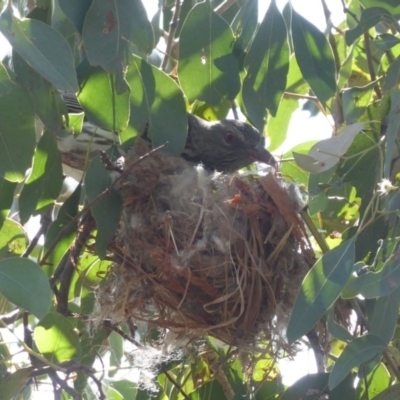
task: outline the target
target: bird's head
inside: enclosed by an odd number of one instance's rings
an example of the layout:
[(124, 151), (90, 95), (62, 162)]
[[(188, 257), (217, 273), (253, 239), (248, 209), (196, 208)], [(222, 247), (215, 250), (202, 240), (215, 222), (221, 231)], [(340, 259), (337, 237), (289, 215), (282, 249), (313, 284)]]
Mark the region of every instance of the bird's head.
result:
[(211, 169), (223, 172), (232, 172), (249, 165), (256, 161), (263, 162), (276, 167), (276, 161), (272, 155), (265, 149), (265, 140), (255, 128), (243, 122), (236, 120), (225, 120), (213, 122), (208, 122), (189, 114), (189, 125), (188, 136), (186, 146), (182, 156), (190, 161), (204, 164), (207, 169)]

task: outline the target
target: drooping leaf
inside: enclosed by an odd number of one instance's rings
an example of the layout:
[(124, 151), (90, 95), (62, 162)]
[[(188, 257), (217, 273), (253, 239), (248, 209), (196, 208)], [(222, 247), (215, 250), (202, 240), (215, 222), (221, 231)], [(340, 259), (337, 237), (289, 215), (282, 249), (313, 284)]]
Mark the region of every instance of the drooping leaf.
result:
[(312, 173), (320, 173), (328, 170), (339, 163), (340, 159), (347, 151), (353, 142), (357, 134), (362, 130), (366, 123), (354, 123), (356, 124), (349, 125), (344, 128), (339, 135), (317, 142), (310, 150), (308, 155), (293, 153), (296, 161), (300, 167)]
[(34, 367), (25, 368), (19, 369), (12, 373), (8, 375), (2, 380), (0, 382), (0, 386), (1, 400), (11, 400), (16, 398), (20, 394), (30, 377), (34, 369)]
[(50, 309), (51, 303), (51, 292), (48, 280), (41, 268), (32, 260), (25, 258), (9, 258), (0, 260), (0, 291), (9, 301), (31, 313), (40, 319), (44, 317)]
[[(288, 130), (292, 115), (299, 107), (299, 103), (297, 99), (293, 97), (287, 97), (283, 97), (275, 117), (270, 116), (266, 129), (267, 135), (270, 140), (269, 150), (272, 151), (280, 147), (285, 141), (288, 135)], [(290, 59), (288, 78), (287, 76), (287, 91), (298, 94), (307, 94), (308, 86), (302, 75), (294, 55)], [(306, 137), (305, 140), (309, 140)]]
[[(203, 2), (197, 4), (190, 12), (183, 26), (180, 38), (178, 73), (180, 83), (191, 104), (196, 99), (204, 101), (212, 106), (216, 106), (224, 97), (232, 101), (239, 92), (240, 86), (238, 61), (233, 52), (233, 35), (230, 27), (221, 17), (214, 12), (210, 2)], [(209, 32), (203, 35), (202, 32)]]
[(59, 94), (52, 84), (42, 77), (32, 68), (14, 51), (12, 57), (14, 69), (17, 75), (17, 81), (30, 92), (34, 101), (34, 105), (35, 111), (45, 126), (53, 132), (56, 132), (62, 128), (62, 115), (68, 114), (64, 103), (61, 99)]
[(374, 43), (377, 47), (384, 51), (390, 50), (390, 49), (399, 44), (400, 44), (400, 39), (395, 36), (391, 34), (385, 33), (383, 33), (375, 38)]
[(34, 333), (34, 337), (35, 343), (39, 350), (46, 358), (52, 362), (63, 362), (78, 358), (80, 355), (80, 345), (78, 333), (74, 330), (74, 326), (69, 319), (56, 312), (50, 312), (43, 318), (35, 328)]
[(370, 333), (375, 335), (379, 337), (387, 344), (392, 340), (397, 325), (397, 321), (400, 299), (400, 289), (396, 288), (390, 295), (383, 297), (378, 298), (375, 304), (373, 314), (370, 320)]
[(389, 12), (390, 12), (392, 16), (396, 18), (400, 18), (400, 6), (397, 0), (361, 0), (360, 3), (366, 8), (377, 7), (381, 7), (385, 9)]
[(368, 8), (362, 11), (361, 18), (359, 23), (356, 27), (345, 32), (345, 36), (346, 44), (349, 46), (360, 36), (371, 28), (378, 24), (382, 20), (390, 22), (388, 23), (394, 22), (393, 18), (390, 13), (390, 12), (383, 8), (379, 7), (375, 7), (371, 8)]
[[(389, 386), (391, 382), (391, 378), (390, 374), (385, 365), (381, 362), (371, 370), (368, 369), (368, 365), (362, 365), (359, 369), (358, 374), (360, 381), (357, 387), (357, 399), (372, 398), (377, 398), (376, 395), (381, 392)], [(374, 359), (380, 358), (378, 354)]]
[(377, 354), (386, 350), (385, 342), (380, 338), (374, 335), (369, 334), (357, 338), (347, 345), (335, 364), (329, 378), (329, 388), (333, 389), (350, 373), (352, 369), (369, 360)]
[(318, 98), (321, 103), (325, 104), (327, 100), (334, 96), (336, 91), (336, 76), (335, 65), (332, 50), (324, 34), (306, 19), (293, 10), (292, 17), (292, 36), (295, 55), (304, 79), (308, 82), (312, 90)]
[(5, 220), (8, 215), (12, 205), (14, 197), (14, 193), (16, 188), (17, 183), (9, 181), (3, 178), (0, 178), (0, 233), (2, 227)]
[(389, 257), (382, 268), (382, 269), (377, 272), (368, 272), (360, 276), (350, 284), (349, 289), (357, 291), (366, 298), (372, 298), (384, 296), (387, 296), (394, 291), (400, 286), (400, 253), (398, 252)]
[(250, 45), (257, 26), (258, 10), (258, 0), (247, 0), (239, 10), (231, 24), (231, 27), (236, 37), (238, 37), (237, 42), (243, 50), (247, 49), (248, 45)]
[[(108, 245), (115, 233), (119, 223), (122, 211), (122, 199), (116, 191), (111, 189), (92, 205), (91, 210), (97, 226), (96, 245), (96, 252), (100, 259), (104, 259)], [(85, 186), (87, 196), (90, 202), (109, 188), (112, 182), (110, 175), (105, 169), (98, 156), (90, 164), (85, 177)], [(119, 152), (113, 147), (106, 151), (112, 162), (120, 156)]]
[(395, 61), (391, 64), (387, 72), (387, 73), (384, 86), (385, 91), (389, 91), (394, 88), (396, 88), (398, 84), (400, 81), (400, 57), (397, 57)]
[(81, 33), (86, 15), (90, 7), (92, 0), (57, 0), (62, 10), (67, 17), (73, 24), (77, 30), (77, 31)]
[(321, 257), (305, 277), (297, 297), (289, 322), (287, 333), (288, 340), (292, 343), (297, 340), (310, 331), (317, 322), (328, 310), (339, 296), (350, 276), (353, 270), (355, 245), (352, 239), (341, 244)]
[(91, 65), (98, 66), (111, 73), (122, 72), (128, 64), (130, 56), (130, 47), (132, 43), (136, 44), (144, 53), (149, 54), (154, 46), (154, 37), (152, 28), (141, 0), (124, 0), (105, 2), (102, 0), (93, 0), (85, 18), (82, 35), (86, 50), (87, 56)]
[(386, 386), (386, 389), (381, 392), (376, 396), (375, 395), (374, 400), (397, 400), (400, 396), (400, 383), (395, 384), (389, 387)]
[(360, 215), (362, 215), (370, 200), (376, 187), (377, 183), (381, 176), (381, 172), (380, 151), (376, 144), (376, 136), (370, 132), (366, 132), (361, 135), (356, 135), (348, 150), (345, 155), (345, 162), (341, 163), (337, 170), (337, 174), (344, 179), (344, 182), (350, 182), (357, 190), (357, 196), (362, 199), (360, 210)]
[(246, 76), (243, 83), (243, 101), (245, 105), (248, 119), (261, 131), (263, 130), (266, 118), (266, 108), (275, 118), (284, 91), (286, 87), (286, 83), (289, 66), (289, 47), (287, 41), (287, 35), (285, 22), (276, 5), (275, 2), (271, 2), (270, 6), (257, 32), (245, 61), (248, 67)]
[(127, 79), (131, 87), (130, 108), (131, 112), (130, 125), (137, 134), (141, 134), (148, 121), (148, 135), (152, 142), (154, 148), (169, 142), (165, 150), (168, 154), (179, 156), (185, 147), (188, 122), (185, 103), (182, 92), (176, 83), (163, 72), (138, 57), (134, 56), (127, 74)]
[(361, 87), (354, 86), (348, 89), (344, 89), (342, 92), (343, 107), (343, 111), (344, 117), (346, 124), (354, 124), (358, 122), (361, 117), (366, 111), (370, 103), (376, 83), (377, 82), (373, 82)]
[(118, 95), (116, 88), (116, 80), (114, 76), (106, 72), (102, 69), (98, 67), (91, 67), (84, 61), (78, 68), (79, 81), (82, 82), (82, 88), (78, 97), (87, 118), (91, 122), (98, 127), (106, 130), (119, 132), (126, 128), (129, 118), (129, 94), (128, 90)]
[(2, 63), (0, 63), (0, 96), (1, 96), (8, 93), (13, 89), (14, 85), (10, 77), (8, 72)]
[(20, 212), (20, 217), (23, 224), (26, 223), (31, 216), (41, 212), (55, 201), (59, 195), (62, 187), (63, 177), (61, 159), (61, 155), (58, 149), (56, 139), (47, 129), (42, 136), (35, 152), (32, 169), (24, 185), (19, 198)]
[(31, 164), (35, 146), (35, 138), (34, 117), (33, 102), (27, 91), (14, 84), (12, 90), (0, 97), (0, 176), (12, 182), (20, 182), (24, 179), (26, 171)]
[[(78, 223), (78, 221), (73, 222), (73, 218), (78, 214), (82, 186), (80, 183), (74, 191), (63, 204), (57, 214), (57, 217), (49, 227), (45, 238), (44, 251), (45, 255), (53, 245), (55, 246), (46, 259), (46, 265), (53, 267), (57, 266), (66, 252), (69, 248), (77, 233), (76, 230)], [(58, 237), (62, 230), (64, 230), (61, 238)], [(57, 244), (53, 244), (56, 239), (58, 240)]]
[(78, 85), (71, 50), (67, 43), (60, 33), (43, 22), (31, 19), (19, 20), (12, 15), (9, 8), (0, 16), (0, 30), (10, 43), (15, 51), (34, 69), (43, 77), (53, 84), (59, 89), (74, 91), (78, 91)]

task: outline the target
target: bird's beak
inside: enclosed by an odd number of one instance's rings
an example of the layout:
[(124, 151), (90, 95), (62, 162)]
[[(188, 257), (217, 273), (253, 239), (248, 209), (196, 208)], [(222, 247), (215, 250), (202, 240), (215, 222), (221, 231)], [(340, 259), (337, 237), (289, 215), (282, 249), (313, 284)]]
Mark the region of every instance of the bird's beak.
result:
[(268, 164), (277, 169), (278, 163), (269, 151), (265, 149), (264, 144), (264, 140), (260, 140), (260, 141), (255, 148), (248, 150), (249, 156), (255, 160), (253, 161), (256, 161)]

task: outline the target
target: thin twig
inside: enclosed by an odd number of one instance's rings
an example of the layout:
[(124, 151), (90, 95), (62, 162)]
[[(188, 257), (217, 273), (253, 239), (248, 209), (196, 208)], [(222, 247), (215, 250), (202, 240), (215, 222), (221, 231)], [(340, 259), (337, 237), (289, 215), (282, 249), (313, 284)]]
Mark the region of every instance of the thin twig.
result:
[(179, 23), (179, 19), (181, 4), (181, 0), (176, 0), (174, 13), (171, 21), (170, 26), (167, 42), (165, 54), (163, 61), (161, 65), (161, 71), (165, 71), (166, 68), (171, 54), (174, 41), (175, 32), (176, 32)]
[(290, 92), (284, 92), (284, 96), (290, 98), (299, 99), (303, 99), (313, 101), (317, 106), (320, 112), (324, 115), (334, 131), (335, 131), (335, 127), (332, 124), (327, 115), (322, 105), (316, 96), (302, 95)]
[(220, 15), (222, 14), (230, 8), (233, 4), (237, 3), (237, 0), (225, 0), (224, 2), (219, 5), (219, 6), (214, 9), (215, 13), (219, 14)]
[[(364, 35), (365, 51), (367, 58), (367, 62), (371, 79), (372, 82), (376, 81), (377, 77), (374, 69), (372, 53), (371, 54), (371, 49), (369, 33), (365, 31)], [(379, 99), (383, 98), (382, 97), (382, 93), (381, 91), (378, 83), (376, 83), (374, 87), (374, 89)]]
[(320, 248), (323, 253), (327, 253), (330, 249), (326, 242), (324, 237), (323, 237), (315, 226), (311, 218), (307, 212), (307, 210), (301, 210), (300, 214), (307, 227), (310, 231)]
[(324, 13), (326, 22), (328, 29), (328, 39), (331, 46), (333, 52), (337, 75), (339, 74), (341, 63), (337, 46), (335, 38), (331, 31), (331, 27), (332, 23), (330, 19), (331, 15), (331, 13), (326, 3), (326, 0), (321, 0)]
[(52, 221), (52, 217), (53, 207), (50, 207), (49, 209), (44, 212), (41, 216), (41, 218), (40, 223), (41, 223), (40, 227), (38, 231), (24, 252), (21, 256), (21, 257), (26, 258), (30, 255), (36, 246), (39, 241), (39, 240), (42, 235), (45, 235)]
[(341, 0), (342, 4), (343, 10), (344, 13), (348, 13), (357, 23), (357, 24), (359, 23), (359, 19), (358, 18), (346, 5), (344, 0)]

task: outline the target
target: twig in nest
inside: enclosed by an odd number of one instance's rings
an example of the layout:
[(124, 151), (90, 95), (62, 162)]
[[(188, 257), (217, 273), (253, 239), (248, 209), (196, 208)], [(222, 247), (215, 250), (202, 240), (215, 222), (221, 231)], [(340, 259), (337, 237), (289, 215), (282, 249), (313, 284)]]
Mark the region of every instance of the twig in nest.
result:
[(106, 152), (104, 151), (100, 151), (100, 158), (106, 169), (110, 171), (115, 171), (121, 173), (123, 173), (123, 168), (120, 164), (119, 166), (118, 159), (117, 162), (112, 162), (110, 158)]

